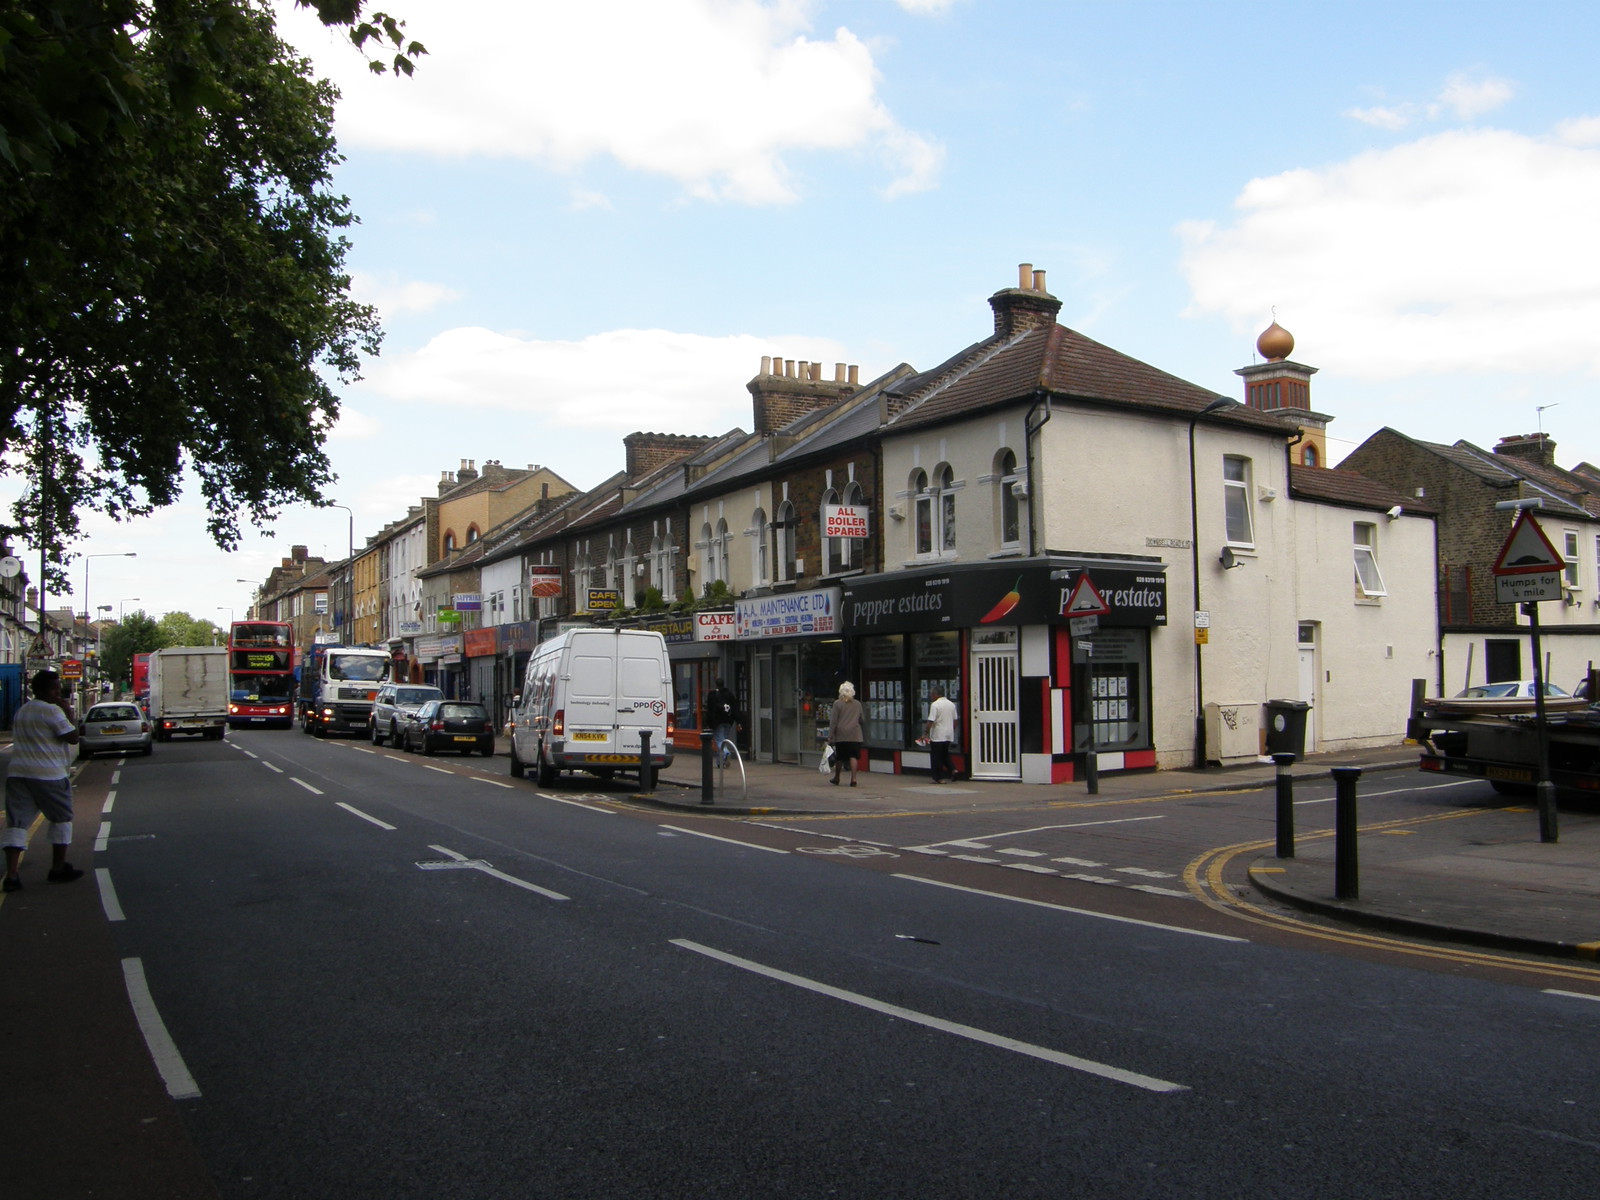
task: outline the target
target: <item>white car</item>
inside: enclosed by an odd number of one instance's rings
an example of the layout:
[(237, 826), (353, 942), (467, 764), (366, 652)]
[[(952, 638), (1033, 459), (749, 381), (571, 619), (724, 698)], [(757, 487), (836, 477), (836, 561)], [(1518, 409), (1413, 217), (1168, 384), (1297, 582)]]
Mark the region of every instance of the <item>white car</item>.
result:
[[(1459, 693), (1456, 698), (1461, 699), (1524, 699), (1533, 700), (1536, 694), (1534, 682), (1530, 680), (1508, 681), (1473, 686)], [(1566, 698), (1571, 694), (1565, 690), (1547, 681), (1543, 684), (1545, 697)]]
[(104, 702), (91, 706), (80, 723), (79, 757), (86, 759), (98, 752), (112, 752), (135, 753), (147, 756), (153, 752), (153, 725), (137, 705), (130, 702)]

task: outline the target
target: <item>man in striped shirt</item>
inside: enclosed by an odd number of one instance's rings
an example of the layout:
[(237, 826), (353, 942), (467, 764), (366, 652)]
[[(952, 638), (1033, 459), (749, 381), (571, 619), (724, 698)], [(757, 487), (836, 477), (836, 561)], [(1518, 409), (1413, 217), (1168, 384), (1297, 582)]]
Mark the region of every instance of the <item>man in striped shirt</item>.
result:
[(59, 675), (44, 669), (35, 674), (30, 682), (33, 697), (18, 709), (13, 724), (13, 749), (5, 784), (5, 828), (0, 834), (6, 868), (1, 890), (10, 893), (22, 887), (19, 870), (31, 823), (41, 813), (49, 824), (48, 837), (52, 847), (52, 865), (46, 877), (50, 882), (67, 882), (80, 878), (85, 872), (66, 861), (66, 851), (72, 840), (72, 793), (69, 775), (73, 746), (81, 740), (74, 717), (63, 702)]

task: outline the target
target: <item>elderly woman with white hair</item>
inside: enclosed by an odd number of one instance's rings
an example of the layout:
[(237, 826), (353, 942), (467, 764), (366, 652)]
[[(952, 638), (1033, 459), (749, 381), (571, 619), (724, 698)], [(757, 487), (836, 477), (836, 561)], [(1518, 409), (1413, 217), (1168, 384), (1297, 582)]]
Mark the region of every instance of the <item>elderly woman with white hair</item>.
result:
[(836, 786), (840, 783), (842, 769), (848, 763), (851, 787), (857, 786), (856, 772), (864, 738), (863, 722), (864, 710), (856, 695), (854, 685), (847, 681), (840, 684), (837, 700), (833, 703), (830, 713), (829, 741), (834, 751), (833, 771), (830, 782)]

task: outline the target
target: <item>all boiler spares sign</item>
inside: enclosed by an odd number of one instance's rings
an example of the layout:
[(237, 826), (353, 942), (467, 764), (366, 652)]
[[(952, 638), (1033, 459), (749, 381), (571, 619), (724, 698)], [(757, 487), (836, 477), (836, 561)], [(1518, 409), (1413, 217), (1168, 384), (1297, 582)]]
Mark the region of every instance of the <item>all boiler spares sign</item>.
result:
[(790, 593), (737, 601), (734, 614), (736, 635), (740, 640), (776, 637), (836, 635), (840, 630), (841, 591), (837, 587), (805, 592)]

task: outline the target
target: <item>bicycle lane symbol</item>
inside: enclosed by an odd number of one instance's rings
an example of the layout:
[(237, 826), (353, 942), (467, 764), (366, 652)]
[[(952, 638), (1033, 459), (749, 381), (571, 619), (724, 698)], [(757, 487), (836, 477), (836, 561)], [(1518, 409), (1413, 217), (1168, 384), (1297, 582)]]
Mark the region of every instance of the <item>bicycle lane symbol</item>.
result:
[(853, 843), (837, 846), (796, 847), (798, 853), (819, 855), (838, 856), (859, 859), (883, 856), (890, 857), (901, 856), (896, 852), (875, 846)]

